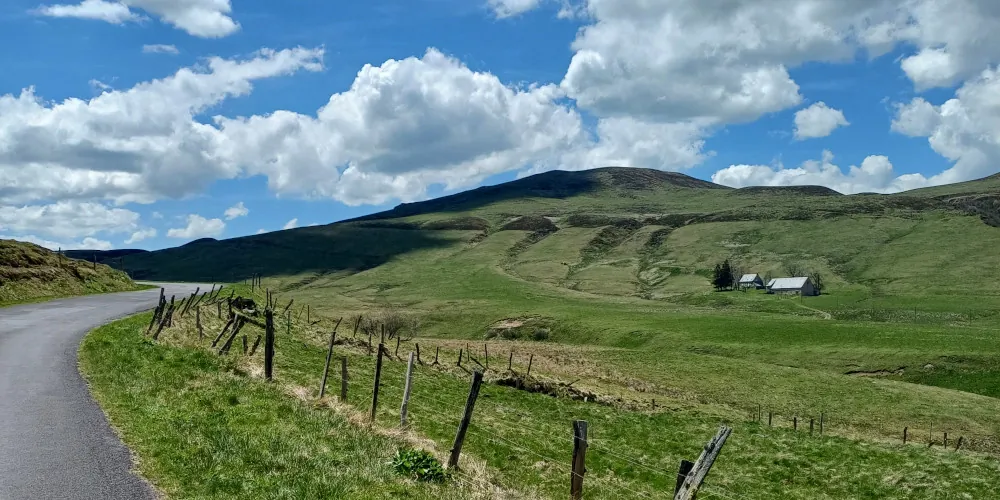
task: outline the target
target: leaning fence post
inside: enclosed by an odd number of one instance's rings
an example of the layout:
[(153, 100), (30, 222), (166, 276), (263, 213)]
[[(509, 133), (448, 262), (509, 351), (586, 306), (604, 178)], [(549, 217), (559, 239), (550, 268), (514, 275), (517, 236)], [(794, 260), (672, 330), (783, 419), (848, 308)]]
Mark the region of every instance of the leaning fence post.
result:
[(407, 425), (407, 416), (408, 402), (410, 397), (412, 385), (412, 378), (414, 363), (414, 353), (411, 351), (409, 355), (406, 376), (403, 396), (400, 415), (401, 420), (400, 427), (405, 429)]
[(707, 443), (701, 454), (679, 490), (675, 496), (675, 500), (693, 500), (719, 454), (722, 448), (732, 431), (730, 427), (722, 426), (716, 436)]
[(675, 486), (674, 495), (676, 496), (680, 490), (695, 464), (687, 460), (682, 459), (680, 465), (677, 477)]
[(473, 378), (472, 383), (465, 407), (463, 417), (459, 425), (453, 446), (451, 450), (447, 466), (450, 469), (457, 469), (461, 451), (468, 428), (470, 424), (473, 411), (480, 389), (483, 377), (483, 372), (476, 370), (473, 374)]
[(526, 376), (526, 377), (530, 377), (530, 373), (533, 362), (533, 354), (531, 354), (529, 358), (529, 362), (527, 371)]
[(337, 330), (343, 318), (341, 318), (335, 326), (331, 335), (326, 361), (321, 384), (321, 388), (319, 397), (322, 398), (325, 394), (325, 390), (334, 346)]
[(266, 321), (265, 328), (265, 341), (264, 354), (265, 358), (264, 362), (265, 374), (265, 378), (269, 381), (273, 379), (273, 368), (274, 346), (275, 338), (273, 316), (273, 311), (269, 309), (265, 312)]
[(512, 371), (512, 366), (513, 354), (513, 348), (510, 352), (508, 363), (508, 371)]
[(434, 365), (438, 365), (439, 363), (438, 359), (439, 355), (440, 348), (438, 345), (436, 348), (435, 354), (435, 358), (433, 364)]
[(325, 394), (325, 389), (327, 381), (333, 351), (336, 334), (336, 330), (334, 330), (331, 335), (330, 341), (323, 374), (321, 384), (321, 388), (319, 394), (319, 398), (322, 399)]
[(488, 344), (484, 343), (484, 352), (485, 364), (484, 369), (488, 370), (489, 368)]
[(374, 382), (370, 416), (370, 424), (375, 422), (377, 407), (380, 384), (380, 379), (383, 361), (384, 344), (379, 343), (378, 348), (377, 359), (374, 377)]
[(341, 358), (341, 386), (340, 403), (347, 403), (348, 385), (348, 358), (345, 356)]
[(573, 454), (571, 484), (571, 498), (574, 500), (582, 500), (583, 496), (583, 481), (586, 470), (585, 465), (585, 457), (587, 446), (587, 430), (588, 426), (587, 421), (574, 421), (573, 426), (574, 436), (573, 440), (574, 444)]

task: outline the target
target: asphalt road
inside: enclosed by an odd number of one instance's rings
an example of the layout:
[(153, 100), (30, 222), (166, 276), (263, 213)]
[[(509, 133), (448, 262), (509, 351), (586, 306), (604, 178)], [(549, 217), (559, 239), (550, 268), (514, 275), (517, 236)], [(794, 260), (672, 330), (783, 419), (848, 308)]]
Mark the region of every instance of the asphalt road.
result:
[[(152, 290), (61, 299), (42, 303), (0, 308), (0, 500), (43, 499), (105, 500), (110, 499), (149, 499), (155, 497), (148, 485), (130, 471), (132, 465), (129, 451), (112, 431), (78, 371), (77, 351), (82, 338), (87, 332), (112, 320), (155, 307), (159, 294), (158, 290)], [(166, 284), (167, 297), (175, 293), (179, 298), (194, 291), (196, 285)]]

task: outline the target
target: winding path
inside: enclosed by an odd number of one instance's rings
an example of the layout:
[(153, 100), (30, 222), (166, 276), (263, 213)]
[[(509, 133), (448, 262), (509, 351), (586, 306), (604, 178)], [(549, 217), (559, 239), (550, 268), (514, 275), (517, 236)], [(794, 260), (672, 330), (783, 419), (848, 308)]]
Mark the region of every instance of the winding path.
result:
[[(86, 296), (12, 307), (0, 308), (0, 500), (43, 499), (150, 499), (155, 495), (144, 481), (131, 472), (132, 464), (129, 452), (109, 426), (103, 413), (91, 397), (78, 369), (77, 352), (82, 338), (87, 332), (112, 320), (155, 307), (160, 290)], [(197, 284), (166, 284), (167, 297), (175, 293), (179, 298), (194, 291)]]

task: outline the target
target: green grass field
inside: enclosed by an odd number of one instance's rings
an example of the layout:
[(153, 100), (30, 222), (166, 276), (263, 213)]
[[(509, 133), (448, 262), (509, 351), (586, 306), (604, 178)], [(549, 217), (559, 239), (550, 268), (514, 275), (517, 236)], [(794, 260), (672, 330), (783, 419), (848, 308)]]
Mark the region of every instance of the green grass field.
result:
[[(222, 358), (209, 351), (212, 334), (199, 340), (190, 314), (165, 331), (157, 344), (142, 337), (148, 314), (117, 323), (91, 333), (81, 350), (82, 370), (110, 419), (140, 458), (140, 471), (171, 498), (233, 498), (327, 496), (342, 498), (562, 498), (568, 486), (572, 420), (589, 421), (587, 495), (596, 498), (656, 498), (671, 490), (680, 458), (693, 459), (721, 422), (736, 428), (701, 496), (734, 498), (981, 498), (993, 495), (1000, 464), (986, 454), (927, 448), (922, 441), (908, 445), (879, 442), (844, 435), (845, 425), (834, 412), (826, 423), (826, 435), (808, 434), (804, 413), (798, 432), (790, 428), (787, 416), (775, 416), (773, 427), (709, 403), (676, 404), (684, 397), (659, 399), (656, 407), (640, 408), (612, 402), (599, 404), (523, 391), (495, 384), (508, 373), (504, 362), (510, 349), (519, 354), (514, 372), (525, 373), (524, 353), (536, 352), (535, 378), (552, 381), (565, 372), (580, 373), (580, 356), (628, 355), (631, 350), (580, 348), (567, 351), (551, 345), (535, 349), (523, 342), (492, 342), (494, 360), (477, 405), (462, 461), (463, 471), (442, 486), (430, 486), (394, 477), (386, 462), (399, 445), (426, 448), (443, 460), (453, 438), (469, 386), (469, 372), (453, 365), (460, 342), (422, 340), (424, 364), (417, 366), (409, 408), (410, 431), (397, 431), (404, 375), (403, 354), (416, 346), (403, 342), (401, 356), (388, 355), (383, 371), (376, 428), (368, 430), (374, 360), (345, 327), (334, 353), (349, 358), (349, 394), (346, 402), (317, 398), (330, 322), (308, 326), (297, 312), (289, 329), (279, 317), (274, 384), (262, 380), (261, 354), (244, 356), (238, 343), (231, 354)], [(201, 313), (207, 333), (218, 331), (223, 323), (209, 305)], [(435, 347), (441, 347), (441, 366), (429, 366)], [(339, 394), (339, 376), (332, 375), (329, 394)], [(248, 326), (248, 342), (261, 332)]]
[[(501, 360), (513, 349), (516, 369), (525, 370), (529, 352), (535, 354), (533, 374), (569, 384), (612, 404), (597, 405), (491, 387), (490, 397), (524, 414), (484, 430), (484, 434), (511, 438), (499, 430), (512, 423), (568, 440), (571, 419), (589, 418), (596, 440), (608, 439), (609, 450), (672, 474), (680, 458), (692, 458), (722, 420), (736, 425), (733, 444), (712, 476), (720, 494), (748, 498), (976, 498), (993, 496), (1000, 446), (1000, 343), (997, 326), (1000, 313), (1000, 228), (993, 226), (997, 179), (898, 194), (842, 196), (819, 188), (719, 188), (675, 174), (616, 169), (573, 174), (548, 174), (449, 198), (408, 205), (361, 220), (182, 247), (128, 257), (127, 270), (142, 278), (227, 281), (261, 273), (266, 287), (328, 319), (392, 307), (416, 319), (420, 345), (440, 347), (452, 362), (467, 343), (478, 351), (486, 338)], [(486, 466), (485, 480), (515, 496), (562, 496), (566, 475), (537, 461), (521, 463), (513, 450), (494, 443), (469, 449)], [(715, 264), (727, 257), (741, 270), (778, 277), (795, 268), (823, 274), (826, 287), (820, 297), (785, 297), (755, 292), (713, 292), (708, 279)], [(595, 475), (600, 498), (642, 498), (642, 492), (661, 494), (668, 479), (635, 476), (609, 462)], [(301, 331), (305, 342), (284, 368), (282, 383), (314, 390), (322, 357), (320, 332)], [(468, 383), (463, 373), (424, 373), (442, 401), (460, 406)], [(793, 418), (807, 419), (825, 417), (827, 437), (810, 439), (789, 430)], [(418, 436), (445, 450), (451, 425), (417, 422)], [(530, 448), (543, 456), (566, 459), (569, 448), (535, 441)], [(746, 421), (759, 408), (774, 415), (775, 430)], [(952, 443), (961, 435), (964, 452), (939, 450), (946, 431)], [(364, 388), (368, 358), (352, 352)], [(923, 446), (901, 446), (904, 426)], [(599, 437), (603, 432), (620, 433), (622, 439)]]

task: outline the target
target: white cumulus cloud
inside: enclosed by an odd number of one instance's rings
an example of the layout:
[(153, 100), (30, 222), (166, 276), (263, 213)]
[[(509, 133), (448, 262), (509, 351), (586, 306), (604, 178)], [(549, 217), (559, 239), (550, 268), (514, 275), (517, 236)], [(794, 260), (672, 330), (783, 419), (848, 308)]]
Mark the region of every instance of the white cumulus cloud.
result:
[(220, 236), (225, 229), (226, 225), (221, 219), (208, 219), (196, 214), (187, 215), (187, 226), (183, 228), (168, 229), (167, 236), (171, 238), (186, 239), (193, 239)]
[(765, 186), (816, 185), (825, 186), (845, 194), (853, 194), (866, 192), (891, 193), (928, 186), (928, 180), (919, 174), (896, 175), (893, 166), (887, 157), (875, 155), (866, 157), (860, 166), (850, 166), (846, 172), (833, 162), (835, 156), (829, 151), (824, 151), (820, 160), (809, 160), (796, 168), (786, 168), (780, 165), (775, 167), (760, 165), (734, 165), (716, 172), (712, 177), (713, 182), (732, 187)]
[(114, 248), (111, 242), (90, 237), (85, 238), (81, 241), (71, 241), (61, 242), (49, 240), (32, 235), (4, 235), (0, 234), (0, 239), (7, 239), (26, 242), (35, 244), (51, 250), (110, 250)]
[(102, 204), (89, 202), (61, 201), (53, 204), (43, 205), (0, 206), (0, 231), (12, 231), (22, 233), (39, 233), (58, 238), (78, 238), (103, 233), (113, 234), (126, 232), (135, 228), (139, 219), (139, 214), (129, 210), (120, 208), (110, 208)]
[(246, 216), (249, 214), (249, 210), (245, 206), (242, 201), (224, 211), (224, 215), (227, 220), (232, 220), (237, 218)]
[(283, 230), (293, 229), (298, 227), (298, 218), (294, 218), (290, 220), (283, 226)]
[(794, 120), (795, 126), (794, 135), (796, 139), (801, 140), (812, 138), (820, 138), (828, 136), (838, 127), (844, 127), (849, 125), (842, 111), (829, 107), (823, 102), (818, 102), (795, 113)]
[(916, 98), (906, 104), (899, 106), (891, 128), (896, 132), (915, 137), (927, 137), (929, 146), (939, 154), (954, 162), (953, 166), (930, 179), (931, 184), (942, 184), (970, 180), (987, 176), (1000, 170), (1000, 98), (1000, 67), (983, 71), (977, 78), (969, 80), (956, 92), (955, 97), (938, 106), (933, 105), (922, 98)]
[(103, 21), (114, 24), (139, 21), (143, 18), (131, 11), (128, 6), (121, 2), (100, 0), (85, 0), (81, 3), (73, 5), (64, 4), (44, 6), (36, 10), (38, 14), (50, 17), (63, 18), (77, 18)]
[(323, 50), (297, 48), (279, 51), (263, 49), (247, 60), (208, 59), (200, 70), (186, 68), (167, 78), (141, 83), (128, 90), (107, 91), (87, 101), (70, 97), (58, 104), (43, 100), (30, 87), (17, 95), (0, 95), (0, 203), (22, 203), (40, 199), (106, 199), (118, 202), (151, 202), (161, 198), (176, 198), (200, 192), (215, 179), (236, 177), (241, 169), (219, 151), (232, 148), (217, 128), (199, 122), (194, 117), (229, 97), (249, 94), (254, 80), (290, 74), (299, 70), (320, 71)]
[(125, 244), (129, 245), (140, 242), (147, 239), (151, 238), (156, 237), (158, 233), (155, 228), (147, 228), (149, 229), (144, 229), (134, 232), (126, 241), (125, 239)]
[(118, 24), (130, 21), (135, 22), (145, 18), (131, 9), (139, 9), (194, 36), (208, 38), (215, 38), (227, 36), (239, 30), (241, 26), (229, 16), (232, 10), (230, 0), (121, 0), (117, 1), (101, 0), (84, 0), (78, 4), (60, 4), (43, 6), (36, 10), (39, 14), (52, 17), (68, 17), (97, 20)]

